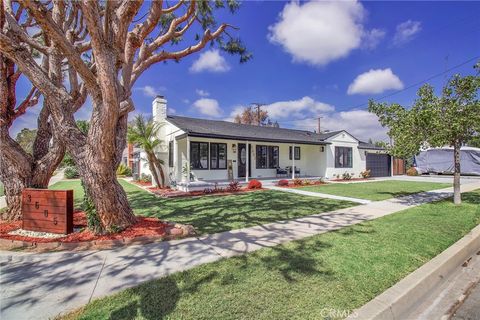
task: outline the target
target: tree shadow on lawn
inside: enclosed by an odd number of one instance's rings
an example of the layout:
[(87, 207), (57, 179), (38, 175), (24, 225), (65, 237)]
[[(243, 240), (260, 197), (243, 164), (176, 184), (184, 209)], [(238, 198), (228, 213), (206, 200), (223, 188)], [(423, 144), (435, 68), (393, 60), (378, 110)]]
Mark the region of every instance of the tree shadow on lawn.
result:
[(271, 191), (258, 191), (253, 193), (224, 196), (214, 196), (194, 198), (172, 199), (163, 199), (141, 192), (129, 194), (129, 201), (137, 214), (157, 217), (163, 220), (182, 223), (191, 224), (202, 234), (222, 232), (245, 227), (258, 226), (273, 222), (291, 219), (357, 205), (353, 203), (333, 200), (312, 198)]
[[(278, 246), (270, 247), (266, 250), (256, 251), (246, 255), (237, 256), (216, 262), (212, 265), (204, 265), (198, 270), (194, 270), (177, 273), (170, 276), (149, 282), (128, 290), (127, 298), (127, 304), (111, 312), (110, 319), (132, 319), (141, 316), (147, 319), (162, 319), (176, 310), (178, 302), (183, 298), (194, 299), (186, 304), (204, 303), (204, 295), (210, 295), (213, 301), (218, 301), (218, 297), (228, 292), (238, 292), (237, 286), (244, 286), (246, 278), (260, 274), (268, 274), (268, 278), (263, 282), (256, 282), (257, 287), (248, 289), (243, 293), (248, 295), (250, 290), (263, 290), (262, 286), (269, 287), (287, 288), (283, 281), (290, 285), (298, 282), (303, 291), (307, 290), (312, 277), (319, 278), (328, 282), (337, 280), (336, 271), (326, 264), (324, 253), (335, 246), (331, 242), (322, 240), (318, 238), (307, 238)], [(362, 224), (349, 228), (348, 232), (343, 230), (332, 231), (346, 236), (350, 236), (355, 233), (369, 233), (376, 232), (370, 227), (366, 228)], [(146, 247), (146, 254), (142, 253), (143, 249), (139, 247), (138, 257), (150, 255)], [(185, 317), (189, 316), (180, 311)], [(215, 305), (209, 307), (216, 309)]]
[(170, 277), (166, 277), (139, 286), (130, 290), (130, 294), (136, 298), (131, 299), (131, 302), (113, 311), (110, 315), (109, 319), (113, 320), (122, 319), (136, 319), (140, 315), (144, 318), (150, 320), (162, 319), (174, 310), (181, 294), (176, 282)]
[[(162, 319), (176, 310), (178, 301), (184, 297), (190, 297), (197, 295), (210, 294), (216, 301), (216, 295), (221, 295), (225, 292), (235, 292), (234, 286), (243, 285), (242, 278), (255, 271), (272, 273), (280, 275), (275, 281), (282, 279), (289, 283), (300, 281), (302, 277), (314, 275), (333, 280), (335, 272), (324, 265), (322, 259), (313, 256), (314, 252), (318, 253), (332, 246), (319, 240), (313, 241), (300, 241), (289, 247), (280, 246), (273, 247), (267, 252), (259, 253), (255, 252), (250, 255), (237, 256), (229, 259), (229, 267), (221, 266), (217, 268), (205, 265), (206, 269), (196, 272), (187, 271), (149, 282), (128, 290), (126, 304), (114, 310), (110, 314), (109, 319), (133, 319), (141, 316), (147, 319)], [(223, 264), (224, 260), (216, 263)], [(259, 287), (263, 285), (258, 282)]]

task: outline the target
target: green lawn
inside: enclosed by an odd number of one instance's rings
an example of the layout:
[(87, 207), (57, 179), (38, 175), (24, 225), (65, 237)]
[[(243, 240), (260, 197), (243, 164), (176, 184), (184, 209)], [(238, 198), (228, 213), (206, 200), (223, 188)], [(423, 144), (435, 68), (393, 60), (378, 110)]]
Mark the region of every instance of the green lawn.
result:
[(0, 196), (3, 196), (4, 194), (4, 187), (2, 183), (0, 183)]
[[(355, 203), (326, 199), (307, 197), (288, 193), (273, 191), (261, 191), (229, 196), (209, 196), (193, 198), (161, 199), (130, 183), (120, 180), (127, 193), (131, 205), (137, 215), (158, 217), (163, 220), (181, 223), (191, 224), (201, 233), (215, 233), (235, 229), (264, 224), (281, 220), (286, 220), (317, 213), (325, 212), (356, 205)], [(79, 207), (84, 194), (79, 181), (61, 181), (50, 188), (55, 189), (73, 189), (75, 196), (75, 205)]]
[(395, 197), (405, 196), (411, 194), (449, 187), (453, 184), (447, 183), (417, 182), (395, 180), (397, 181), (380, 181), (360, 183), (335, 183), (322, 185), (301, 187), (303, 190), (322, 193), (377, 201), (378, 200), (383, 200)]
[(480, 222), (480, 191), (463, 195), (463, 205), (456, 207), (449, 200), (423, 205), (365, 223), (271, 248), (262, 249), (253, 253), (204, 265), (157, 280), (147, 282), (139, 286), (93, 302), (67, 317), (71, 319), (266, 319), (320, 319), (324, 309), (352, 310), (361, 306), (437, 255), (463, 236)]

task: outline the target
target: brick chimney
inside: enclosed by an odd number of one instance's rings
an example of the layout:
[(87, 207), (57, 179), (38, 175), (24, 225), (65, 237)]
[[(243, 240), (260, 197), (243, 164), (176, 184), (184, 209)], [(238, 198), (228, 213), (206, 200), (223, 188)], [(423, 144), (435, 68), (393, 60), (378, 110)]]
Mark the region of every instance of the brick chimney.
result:
[(157, 122), (162, 122), (166, 119), (167, 115), (167, 100), (162, 96), (158, 95), (153, 101), (152, 104), (152, 108), (153, 120)]

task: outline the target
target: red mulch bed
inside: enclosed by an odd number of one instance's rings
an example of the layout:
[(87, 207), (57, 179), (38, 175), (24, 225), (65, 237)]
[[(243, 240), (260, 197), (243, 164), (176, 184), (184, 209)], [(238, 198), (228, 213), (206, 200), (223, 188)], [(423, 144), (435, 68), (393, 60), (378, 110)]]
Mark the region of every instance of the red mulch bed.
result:
[(148, 188), (157, 195), (167, 198), (193, 197), (204, 196), (213, 196), (230, 195), (241, 194), (249, 192), (265, 190), (264, 188), (256, 189), (241, 188), (240, 190), (236, 191), (228, 191), (227, 189), (223, 189), (218, 191), (214, 191), (210, 193), (206, 193), (200, 190), (196, 191), (185, 192), (171, 189)]
[(152, 182), (148, 182), (136, 181), (131, 181), (134, 183), (141, 186), (147, 187), (152, 186)]
[[(314, 181), (313, 180), (310, 184), (306, 184), (296, 185), (292, 182), (289, 182), (288, 186), (281, 186), (279, 187), (290, 188), (296, 188), (308, 186), (321, 185), (327, 184), (326, 182)], [(275, 186), (279, 186), (278, 184)]]
[(339, 182), (349, 182), (364, 181), (368, 181), (372, 179), (364, 178), (353, 178), (348, 180), (344, 179), (333, 179), (330, 181)]
[(143, 236), (162, 236), (166, 235), (167, 223), (163, 222), (156, 218), (137, 217), (137, 223), (134, 225), (118, 233), (103, 235), (96, 235), (84, 227), (86, 227), (87, 223), (85, 213), (80, 211), (74, 212), (74, 228), (85, 228), (84, 230), (67, 235), (64, 237), (51, 239), (43, 238), (37, 238), (14, 235), (9, 235), (8, 232), (21, 228), (23, 222), (19, 221), (12, 222), (0, 221), (0, 238), (12, 240), (16, 240), (37, 243), (60, 242), (69, 243), (104, 240), (115, 240), (127, 238), (133, 238)]

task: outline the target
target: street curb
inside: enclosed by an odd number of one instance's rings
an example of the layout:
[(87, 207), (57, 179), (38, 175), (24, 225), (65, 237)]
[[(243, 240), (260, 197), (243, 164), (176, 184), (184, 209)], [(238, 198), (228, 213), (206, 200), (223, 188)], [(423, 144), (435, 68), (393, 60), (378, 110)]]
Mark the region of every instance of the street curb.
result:
[(420, 302), (436, 287), (448, 279), (450, 275), (468, 259), (480, 249), (480, 224), (462, 238), (444, 251), (422, 266), (360, 308), (353, 311), (347, 319), (407, 319), (409, 315)]

